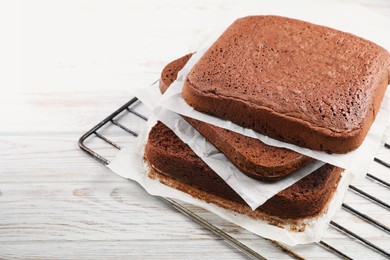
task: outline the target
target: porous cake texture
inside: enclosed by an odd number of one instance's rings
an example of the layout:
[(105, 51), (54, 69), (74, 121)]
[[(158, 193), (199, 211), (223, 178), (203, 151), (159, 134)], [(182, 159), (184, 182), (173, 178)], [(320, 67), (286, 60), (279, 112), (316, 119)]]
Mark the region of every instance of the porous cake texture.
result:
[(335, 153), (345, 153), (356, 149), (363, 141), (377, 113), (390, 78), (390, 53), (374, 43), (348, 33), (298, 20), (275, 16), (251, 16), (236, 20), (205, 53), (192, 69), (186, 78), (182, 94), (186, 102), (197, 110), (217, 116), (276, 139), (312, 149)]

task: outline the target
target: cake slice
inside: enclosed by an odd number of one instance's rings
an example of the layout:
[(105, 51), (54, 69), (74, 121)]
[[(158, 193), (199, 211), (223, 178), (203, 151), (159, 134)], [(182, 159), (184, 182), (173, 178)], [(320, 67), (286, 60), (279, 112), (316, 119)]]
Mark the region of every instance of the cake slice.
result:
[(182, 94), (186, 102), (199, 111), (212, 114), (276, 139), (312, 149), (333, 153), (345, 153), (356, 149), (363, 141), (377, 113), (389, 81), (390, 67), (390, 53), (374, 43), (348, 33), (298, 20), (275, 16), (251, 16), (236, 20), (205, 53), (188, 74), (184, 84)]
[(253, 211), (233, 189), (229, 186), (209, 167), (192, 151), (190, 147), (179, 139), (174, 132), (162, 123), (158, 122), (150, 131), (145, 150), (145, 154), (144, 158), (150, 167), (149, 177), (155, 179), (159, 179), (161, 183), (180, 190), (189, 194), (194, 197), (238, 213), (247, 215), (252, 218), (265, 220), (275, 224), (282, 219), (298, 220), (304, 218), (317, 216), (323, 212), (337, 187), (343, 169), (327, 164), (302, 179), (291, 186), (273, 196), (257, 209)]
[[(196, 129), (210, 142), (219, 150), (239, 169), (248, 176), (255, 179), (266, 181), (275, 181), (296, 171), (314, 160), (313, 159), (290, 150), (267, 145), (257, 139), (251, 138), (210, 124), (187, 117), (182, 117)], [(160, 81), (160, 89), (163, 94), (177, 77), (178, 72), (181, 70), (190, 58), (192, 54), (188, 54), (168, 64), (162, 71)]]

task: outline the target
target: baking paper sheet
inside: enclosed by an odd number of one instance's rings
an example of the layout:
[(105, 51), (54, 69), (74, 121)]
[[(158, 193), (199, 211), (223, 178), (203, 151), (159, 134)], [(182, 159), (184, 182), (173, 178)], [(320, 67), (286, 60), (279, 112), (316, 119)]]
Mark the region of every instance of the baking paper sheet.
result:
[[(284, 228), (274, 226), (269, 224), (265, 221), (252, 219), (246, 216), (238, 214), (194, 198), (187, 194), (162, 184), (157, 180), (150, 179), (147, 175), (147, 169), (143, 161), (143, 154), (144, 148), (147, 138), (147, 130), (138, 137), (138, 141), (136, 145), (122, 149), (115, 158), (108, 166), (112, 171), (121, 176), (138, 182), (149, 194), (157, 196), (162, 196), (180, 200), (203, 208), (218, 215), (219, 216), (256, 234), (266, 238), (273, 239), (292, 246), (299, 244), (305, 244), (319, 241), (330, 221), (341, 205), (346, 190), (351, 178), (350, 174), (344, 172), (337, 191), (328, 206), (327, 212), (318, 218), (302, 221), (301, 225), (306, 227), (303, 232), (295, 232), (288, 229), (288, 225)], [(148, 129), (156, 122), (149, 122)]]
[(290, 175), (282, 179), (275, 182), (269, 183), (255, 180), (245, 175), (229, 161), (226, 156), (205, 139), (202, 135), (179, 115), (171, 111), (162, 109), (156, 116), (158, 120), (162, 122), (175, 132), (178, 137), (184, 142), (188, 144), (197, 155), (211, 168), (234, 190), (238, 193), (253, 210), (260, 206), (273, 196), (324, 165), (325, 163), (317, 160), (309, 164)]
[[(154, 118), (151, 119), (152, 123), (157, 120), (162, 122), (168, 127), (185, 143), (211, 168), (234, 190), (236, 191), (253, 210), (260, 206), (273, 196), (301, 179), (325, 164), (324, 162), (317, 160), (311, 163), (290, 175), (276, 182), (270, 183), (258, 181), (245, 175), (236, 167), (231, 163), (229, 159), (209, 142), (193, 127), (188, 123), (179, 115), (169, 110), (159, 107), (154, 110)], [(152, 109), (162, 96), (156, 84), (147, 88), (139, 89), (134, 94), (147, 106)]]

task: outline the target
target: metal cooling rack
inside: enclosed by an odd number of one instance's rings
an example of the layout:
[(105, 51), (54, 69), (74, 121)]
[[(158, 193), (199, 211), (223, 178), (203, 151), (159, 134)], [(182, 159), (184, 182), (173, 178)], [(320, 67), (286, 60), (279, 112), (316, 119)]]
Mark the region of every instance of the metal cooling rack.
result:
[[(110, 161), (85, 144), (86, 140), (92, 138), (96, 138), (100, 139), (116, 149), (120, 150), (121, 146), (104, 136), (98, 131), (107, 126), (112, 125), (118, 127), (132, 136), (136, 137), (137, 133), (118, 121), (117, 118), (124, 113), (130, 113), (146, 121), (148, 118), (137, 111), (133, 108), (141, 103), (137, 98), (133, 98), (83, 135), (79, 140), (79, 147), (84, 151), (104, 165), (108, 165)], [(217, 227), (195, 213), (179, 203), (171, 199), (163, 197), (158, 197), (162, 200), (170, 205), (177, 210), (203, 226), (215, 234), (226, 240), (230, 244), (248, 256), (255, 259), (266, 259), (266, 258)], [(367, 250), (372, 250), (385, 257), (390, 259), (390, 250), (381, 248), (368, 240), (334, 221), (329, 224), (334, 228), (350, 238), (354, 239), (367, 247)], [(390, 228), (371, 217), (363, 213), (344, 203), (341, 208), (363, 220), (367, 223), (383, 231), (390, 235)], [(380, 206), (390, 212), (390, 205), (378, 198), (369, 194), (351, 184), (348, 190)], [(322, 247), (339, 257), (345, 259), (352, 259), (349, 255), (334, 246), (323, 241), (316, 244)], [(275, 241), (269, 240), (285, 253), (296, 259), (305, 259), (301, 255)], [(371, 174), (366, 174), (367, 178), (384, 187), (390, 189), (389, 183)], [(390, 169), (390, 164), (380, 159), (376, 158), (374, 160)], [(390, 149), (390, 144), (385, 144), (386, 148)]]

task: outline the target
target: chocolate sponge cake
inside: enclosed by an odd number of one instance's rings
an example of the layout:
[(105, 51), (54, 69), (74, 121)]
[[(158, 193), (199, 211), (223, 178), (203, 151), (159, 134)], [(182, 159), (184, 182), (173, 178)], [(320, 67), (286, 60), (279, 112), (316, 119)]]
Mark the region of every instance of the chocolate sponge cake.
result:
[(312, 149), (333, 153), (345, 153), (356, 149), (363, 141), (377, 113), (389, 81), (390, 67), (390, 53), (374, 43), (348, 33), (298, 20), (275, 16), (251, 16), (236, 20), (205, 53), (188, 74), (183, 87), (183, 97), (187, 103), (199, 111), (212, 114), (276, 139)]
[(188, 193), (192, 196), (242, 214), (245, 214), (253, 218), (265, 218), (264, 216), (271, 216), (286, 219), (297, 219), (316, 216), (325, 208), (336, 188), (340, 178), (342, 169), (327, 164), (317, 170), (286, 189), (278, 193), (254, 211), (250, 209), (239, 195), (233, 190), (209, 167), (192, 151), (190, 147), (181, 141), (170, 129), (159, 121), (150, 131), (148, 141), (145, 150), (145, 158), (151, 169), (149, 173), (149, 177), (158, 179), (165, 184)]
[(178, 72), (185, 66), (188, 61), (192, 56), (192, 54), (188, 54), (184, 56), (171, 62), (164, 67), (161, 74), (159, 82), (159, 86), (161, 93), (164, 93), (168, 88), (177, 78)]
[[(183, 118), (192, 125), (196, 129), (210, 142), (219, 150), (239, 169), (248, 176), (258, 180), (269, 181), (274, 181), (283, 177), (301, 168), (312, 161), (314, 159), (283, 148), (268, 146), (259, 140), (252, 138), (209, 124), (191, 118), (185, 117)], [(160, 85), (161, 92), (164, 93), (176, 78), (178, 73), (185, 65), (191, 56), (191, 53), (168, 64), (163, 70), (161, 74)]]

